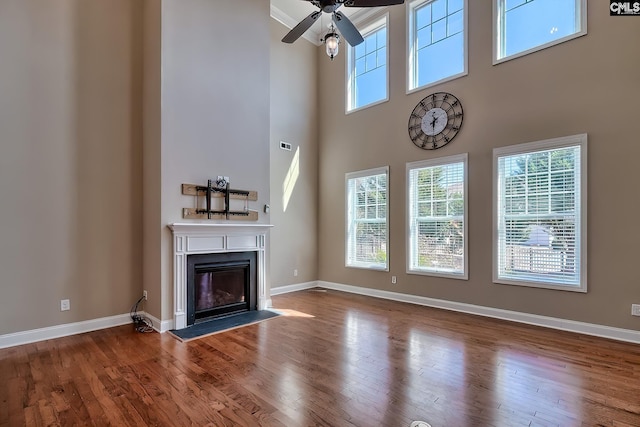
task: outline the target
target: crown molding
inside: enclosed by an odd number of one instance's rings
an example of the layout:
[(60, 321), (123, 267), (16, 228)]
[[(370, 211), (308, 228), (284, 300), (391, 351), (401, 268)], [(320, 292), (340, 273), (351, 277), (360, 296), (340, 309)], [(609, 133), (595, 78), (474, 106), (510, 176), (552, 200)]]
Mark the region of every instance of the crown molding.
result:
[(386, 6), (384, 7), (361, 8), (357, 11), (349, 15), (349, 18), (353, 23), (356, 27), (364, 23), (374, 16), (379, 14), (388, 7)]

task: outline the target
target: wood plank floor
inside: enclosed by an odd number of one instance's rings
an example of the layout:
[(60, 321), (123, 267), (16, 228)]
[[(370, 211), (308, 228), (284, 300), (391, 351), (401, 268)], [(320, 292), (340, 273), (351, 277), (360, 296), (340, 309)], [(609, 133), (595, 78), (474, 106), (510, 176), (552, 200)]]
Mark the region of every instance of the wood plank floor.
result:
[(0, 350), (0, 426), (188, 426), (409, 426), (413, 420), (425, 420), (434, 427), (501, 426), (640, 426), (640, 346), (333, 291), (311, 290), (273, 297), (275, 307), (289, 310), (289, 315), (183, 344), (168, 334), (141, 334), (126, 326)]

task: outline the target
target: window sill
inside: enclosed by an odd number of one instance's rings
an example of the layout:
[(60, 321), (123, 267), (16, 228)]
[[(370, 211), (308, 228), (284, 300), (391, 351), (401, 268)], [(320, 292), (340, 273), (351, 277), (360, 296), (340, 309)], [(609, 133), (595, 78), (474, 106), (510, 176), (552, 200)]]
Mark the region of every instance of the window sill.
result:
[(579, 285), (564, 285), (545, 282), (540, 282), (520, 280), (509, 279), (501, 278), (494, 278), (493, 283), (497, 284), (519, 286), (535, 288), (549, 289), (553, 290), (586, 293), (587, 291), (586, 283)]
[(353, 268), (365, 270), (378, 271), (386, 272), (390, 271), (388, 266), (383, 266), (372, 264), (362, 264), (360, 265), (345, 265), (346, 268)]
[(529, 49), (524, 51), (500, 58), (496, 58), (497, 54), (494, 54), (494, 58), (493, 63), (494, 66), (515, 59), (528, 55), (571, 40), (578, 38), (587, 34), (587, 30), (572, 34), (548, 43), (538, 46)]
[(468, 75), (468, 71), (464, 70), (463, 72), (444, 78), (434, 82), (430, 83), (411, 89), (407, 89), (406, 93), (407, 95), (427, 89), (444, 83), (458, 79), (464, 77)]
[(417, 275), (437, 277), (453, 279), (460, 280), (468, 280), (468, 275), (465, 273), (458, 273), (441, 271), (441, 272), (425, 270), (407, 269), (406, 274)]
[(389, 101), (389, 97), (386, 97), (386, 98), (366, 105), (352, 109), (349, 110), (348, 108), (346, 109), (345, 114), (346, 115), (360, 111), (385, 103)]

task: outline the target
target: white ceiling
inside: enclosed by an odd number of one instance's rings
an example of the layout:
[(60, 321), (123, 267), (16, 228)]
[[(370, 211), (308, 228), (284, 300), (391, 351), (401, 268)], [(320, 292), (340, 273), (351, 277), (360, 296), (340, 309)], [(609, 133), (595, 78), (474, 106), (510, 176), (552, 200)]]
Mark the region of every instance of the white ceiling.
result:
[[(271, 16), (290, 29), (310, 14), (318, 9), (309, 2), (305, 0), (271, 0)], [(316, 45), (321, 45), (320, 39), (327, 31), (331, 22), (331, 16), (326, 13), (302, 36)], [(371, 13), (380, 8), (350, 8), (344, 7), (339, 10), (355, 22), (359, 19), (363, 19)]]

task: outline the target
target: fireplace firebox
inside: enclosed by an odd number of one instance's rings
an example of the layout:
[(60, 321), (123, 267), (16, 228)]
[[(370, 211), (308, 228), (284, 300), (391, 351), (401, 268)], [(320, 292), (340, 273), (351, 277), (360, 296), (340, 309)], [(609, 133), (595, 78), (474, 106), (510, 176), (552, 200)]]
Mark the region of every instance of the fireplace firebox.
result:
[(187, 256), (187, 326), (206, 320), (231, 314), (257, 309), (256, 295), (257, 291), (256, 264), (256, 252), (243, 252), (212, 253), (204, 254), (192, 254)]

